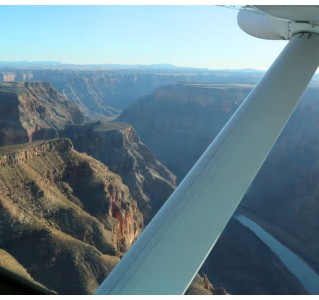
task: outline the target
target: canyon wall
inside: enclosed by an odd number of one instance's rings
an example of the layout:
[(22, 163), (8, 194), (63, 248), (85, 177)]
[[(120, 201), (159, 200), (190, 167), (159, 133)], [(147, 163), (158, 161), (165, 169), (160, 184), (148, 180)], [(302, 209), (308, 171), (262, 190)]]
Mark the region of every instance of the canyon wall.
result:
[(128, 189), (122, 182), (119, 176), (109, 171), (105, 165), (90, 157), (74, 150), (69, 139), (58, 139), (31, 144), (27, 147), (21, 146), (11, 147), (10, 152), (3, 150), (0, 156), (1, 162), (3, 157), (24, 157), (25, 153), (29, 153), (28, 157), (22, 161), (17, 159), (1, 166), (0, 183), (0, 247), (14, 257), (27, 271), (34, 279), (49, 288), (63, 294), (73, 294), (92, 293), (110, 271), (121, 256), (127, 250), (143, 229), (143, 218), (130, 194)]
[(71, 139), (76, 150), (87, 153), (106, 164), (112, 172), (119, 174), (135, 199), (144, 215), (146, 224), (157, 211), (175, 188), (175, 177), (165, 166), (160, 163), (140, 140), (132, 126), (121, 123), (109, 122), (101, 117), (101, 121), (89, 122), (81, 113), (77, 105), (67, 99), (59, 93), (48, 83), (32, 82), (3, 82), (0, 86), (0, 116), (3, 120), (4, 125), (0, 129), (0, 146), (5, 146), (33, 141), (64, 137)]

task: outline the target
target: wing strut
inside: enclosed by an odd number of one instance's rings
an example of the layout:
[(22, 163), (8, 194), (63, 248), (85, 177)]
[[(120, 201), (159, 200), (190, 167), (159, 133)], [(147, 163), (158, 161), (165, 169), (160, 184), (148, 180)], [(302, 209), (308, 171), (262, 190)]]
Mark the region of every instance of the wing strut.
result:
[(96, 291), (96, 294), (183, 294), (189, 285), (212, 248), (262, 165), (276, 140), (293, 111), (298, 101), (317, 68), (319, 63), (319, 35), (310, 33), (295, 34), (278, 58), (212, 143), (128, 252)]

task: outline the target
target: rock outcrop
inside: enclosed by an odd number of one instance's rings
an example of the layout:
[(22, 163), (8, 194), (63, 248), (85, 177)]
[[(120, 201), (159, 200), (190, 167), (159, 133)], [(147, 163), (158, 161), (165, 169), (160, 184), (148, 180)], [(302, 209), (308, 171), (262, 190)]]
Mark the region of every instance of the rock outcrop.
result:
[(209, 280), (206, 274), (202, 275), (197, 274), (194, 279), (192, 283), (186, 292), (185, 295), (229, 295), (224, 288), (221, 287), (215, 288)]
[(111, 171), (120, 175), (123, 181), (128, 187), (133, 197), (137, 202), (139, 207), (143, 214), (146, 225), (175, 189), (175, 175), (156, 159), (150, 151), (140, 140), (134, 129), (130, 125), (122, 123), (113, 123), (100, 121), (90, 125), (69, 127), (67, 131), (62, 133), (73, 141), (75, 148), (82, 152), (85, 152), (99, 160), (108, 166)]
[(1, 152), (0, 158), (5, 157), (20, 157), (19, 153), (30, 153), (27, 158), (21, 161), (17, 159), (1, 166), (0, 181), (0, 247), (14, 257), (27, 271), (34, 279), (49, 288), (63, 294), (81, 294), (92, 293), (114, 266), (120, 257), (127, 250), (143, 229), (143, 218), (127, 188), (122, 182), (119, 176), (111, 172), (100, 162), (84, 154), (79, 153), (72, 149), (72, 144), (67, 138), (30, 144), (26, 149), (24, 144), (11, 149), (10, 154), (0, 148)]
[(77, 106), (56, 91), (50, 84), (41, 82), (1, 82), (0, 85), (0, 146), (28, 142), (41, 139), (54, 138), (58, 137), (58, 131), (63, 129), (67, 126), (73, 124), (82, 123), (84, 119)]
[[(47, 142), (42, 142), (27, 144), (16, 146), (16, 145), (4, 147), (0, 147), (0, 167), (11, 166), (17, 164), (26, 162), (31, 159), (35, 157), (40, 156), (46, 153), (59, 151), (60, 152), (66, 152), (72, 150), (72, 145), (70, 141), (66, 139), (62, 140)], [(22, 147), (23, 151), (20, 151)], [(18, 149), (18, 151), (14, 150)]]

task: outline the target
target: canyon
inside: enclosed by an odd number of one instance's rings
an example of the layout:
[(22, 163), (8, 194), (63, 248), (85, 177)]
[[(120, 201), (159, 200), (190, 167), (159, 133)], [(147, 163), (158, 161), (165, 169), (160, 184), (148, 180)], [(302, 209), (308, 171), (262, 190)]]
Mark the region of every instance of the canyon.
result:
[(149, 150), (140, 140), (131, 125), (120, 123), (110, 123), (105, 118), (92, 122), (81, 113), (78, 106), (54, 89), (51, 84), (38, 82), (6, 82), (0, 84), (0, 99), (1, 103), (0, 114), (2, 125), (0, 129), (0, 146), (23, 143), (34, 141), (63, 137), (70, 138), (78, 151), (87, 153), (109, 166), (110, 170), (120, 175), (133, 194), (145, 216), (147, 223), (175, 188), (175, 175), (157, 160)]
[[(63, 294), (91, 294), (108, 274), (129, 248), (152, 217), (175, 188), (175, 176), (155, 158), (148, 148), (143, 144), (131, 125), (120, 123), (111, 123), (104, 118), (94, 122), (84, 116), (76, 104), (70, 101), (53, 88), (49, 83), (35, 82), (0, 82), (0, 117), (3, 122), (1, 127), (0, 152), (0, 250), (1, 254), (0, 267), (9, 269), (23, 278), (54, 293)], [(197, 276), (188, 293), (212, 294), (225, 293), (223, 289), (215, 289), (206, 277)]]
[[(1, 228), (12, 227), (14, 240), (11, 246), (8, 236), (5, 244), (0, 244), (1, 254), (10, 256), (18, 272), (58, 293), (91, 293), (125, 252), (144, 227), (151, 219), (199, 157), (250, 92), (260, 75), (249, 74), (208, 73), (199, 75), (193, 71), (158, 71), (115, 70), (111, 71), (65, 70), (13, 70), (1, 72), (4, 81), (0, 85), (0, 168), (14, 172), (2, 177), (6, 208), (3, 214), (11, 216)], [(237, 211), (263, 228), (284, 246), (290, 249), (315, 271), (319, 273), (318, 248), (316, 238), (319, 228), (316, 216), (318, 212), (318, 133), (319, 107), (317, 101), (319, 86), (314, 82), (308, 87), (290, 120), (244, 198)], [(204, 294), (281, 294), (307, 294), (305, 287), (295, 278), (273, 252), (247, 228), (235, 219), (231, 219), (200, 271), (201, 275), (197, 275), (187, 293)], [(47, 273), (38, 275), (35, 270), (41, 266), (26, 262), (13, 251), (24, 237), (34, 236), (39, 243), (45, 241), (56, 256), (50, 266), (54, 268), (56, 262), (70, 260), (70, 269), (74, 280), (84, 285), (79, 289), (64, 290), (51, 278), (45, 278)], [(53, 199), (62, 197), (75, 204), (97, 221), (90, 226), (98, 229), (83, 229), (78, 214), (61, 212), (54, 218), (36, 206), (44, 203), (44, 185), (39, 189), (38, 177), (32, 172), (32, 179), (28, 171), (48, 164), (48, 170), (41, 173), (47, 184), (54, 186)], [(104, 225), (97, 214), (112, 198), (112, 190), (125, 190), (121, 205), (113, 206)], [(99, 198), (104, 185), (96, 182), (108, 182), (109, 172), (119, 180), (103, 199)], [(40, 224), (18, 213), (20, 208), (28, 205), (39, 212), (35, 218), (39, 218)], [(93, 194), (94, 203), (81, 203), (80, 195), (87, 199)], [(56, 169), (46, 161), (48, 157), (61, 168)], [(81, 248), (74, 253), (68, 247), (68, 243)], [(80, 233), (66, 230), (71, 225), (75, 228), (81, 228)], [(50, 84), (29, 80), (47, 78)], [(11, 182), (20, 184), (13, 189), (8, 187)], [(74, 223), (63, 226), (69, 217)], [(102, 108), (104, 104), (110, 106), (114, 111)], [(95, 168), (87, 168), (88, 160), (91, 167), (93, 159)], [(73, 238), (85, 244), (83, 249)], [(70, 253), (63, 260), (59, 255)], [(108, 75), (114, 82), (104, 80)], [(73, 94), (66, 91), (72, 86)], [(122, 111), (115, 121), (109, 122)], [(75, 265), (80, 266), (79, 270), (72, 269)], [(46, 227), (43, 232), (38, 229), (42, 226)], [(61, 265), (57, 265), (55, 270), (60, 270)], [(20, 198), (28, 202), (19, 203)], [(9, 182), (7, 178), (17, 178)], [(104, 90), (111, 89), (113, 94)], [(82, 182), (88, 182), (88, 188)], [(25, 192), (19, 191), (19, 185)], [(46, 281), (40, 280), (43, 275)]]

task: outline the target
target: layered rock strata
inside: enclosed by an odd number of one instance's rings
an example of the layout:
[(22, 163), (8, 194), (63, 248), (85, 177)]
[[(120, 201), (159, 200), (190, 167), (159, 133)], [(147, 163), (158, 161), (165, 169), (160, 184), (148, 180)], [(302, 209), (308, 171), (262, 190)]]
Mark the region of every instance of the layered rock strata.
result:
[[(19, 153), (28, 153), (37, 155), (29, 155), (27, 159), (11, 161), (1, 166), (0, 183), (0, 247), (14, 257), (27, 271), (35, 280), (59, 293), (92, 293), (98, 285), (110, 271), (123, 253), (127, 250), (143, 229), (143, 218), (129, 192), (127, 187), (123, 184), (119, 176), (111, 172), (100, 162), (84, 154), (79, 153), (72, 149), (72, 143), (66, 139), (31, 144), (26, 148), (17, 146), (12, 155), (19, 158)], [(2, 151), (0, 158), (9, 156), (6, 151)]]

